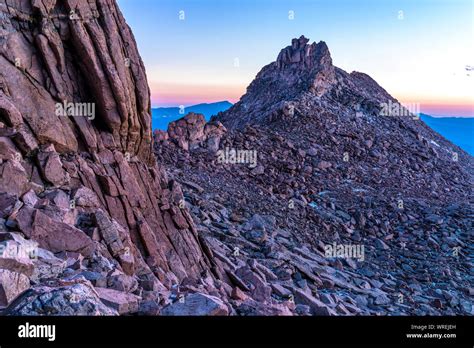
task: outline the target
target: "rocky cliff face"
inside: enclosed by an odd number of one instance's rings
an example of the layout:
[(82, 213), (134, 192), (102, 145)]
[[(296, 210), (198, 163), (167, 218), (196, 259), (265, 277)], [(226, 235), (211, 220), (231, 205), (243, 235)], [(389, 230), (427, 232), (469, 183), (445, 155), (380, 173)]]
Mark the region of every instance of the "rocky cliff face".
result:
[[(124, 296), (112, 296), (112, 301), (134, 302), (128, 296), (142, 295), (142, 291), (168, 290), (185, 280), (196, 287), (201, 279), (213, 280), (218, 274), (211, 261), (203, 250), (191, 217), (185, 208), (180, 185), (169, 179), (156, 163), (152, 151), (152, 141), (149, 92), (144, 66), (138, 52), (134, 38), (114, 0), (75, 1), (6, 0), (0, 2), (0, 223), (3, 258), (11, 261), (0, 263), (0, 304), (6, 306), (21, 292), (33, 285), (33, 294), (24, 297), (30, 304), (43, 293), (67, 291), (85, 294), (91, 291), (79, 287), (62, 290), (40, 290), (43, 278), (61, 278), (61, 274), (93, 285), (122, 291)], [(19, 248), (26, 243), (24, 238), (38, 242), (42, 257), (35, 257), (27, 272), (18, 264), (31, 264), (29, 258), (22, 258), (16, 253), (5, 254), (7, 242)], [(33, 280), (31, 271), (49, 262), (58, 266), (57, 275), (41, 274)]]

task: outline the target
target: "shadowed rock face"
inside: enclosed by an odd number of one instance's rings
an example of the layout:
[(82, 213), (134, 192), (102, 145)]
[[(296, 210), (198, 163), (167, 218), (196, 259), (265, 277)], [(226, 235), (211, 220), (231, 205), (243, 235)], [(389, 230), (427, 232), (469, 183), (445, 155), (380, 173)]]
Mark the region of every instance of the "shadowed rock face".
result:
[[(150, 115), (149, 92), (143, 65), (137, 51), (133, 36), (113, 1), (99, 1), (90, 3), (82, 1), (20, 1), (10, 2), (1, 4), (2, 18), (1, 32), (2, 44), (2, 54), (0, 60), (2, 68), (2, 105), (6, 113), (19, 112), (24, 123), (27, 122), (31, 131), (40, 144), (51, 143), (61, 153), (80, 150), (90, 152), (98, 152), (105, 149), (116, 149), (138, 156), (141, 161), (150, 163)], [(96, 119), (92, 124), (83, 118), (59, 117), (55, 115), (56, 102), (95, 102)]]
[(40, 247), (57, 252), (79, 252), (87, 256), (100, 254), (117, 261), (125, 274), (141, 276), (143, 281), (156, 282), (156, 277), (168, 287), (185, 278), (197, 279), (212, 266), (203, 252), (192, 220), (182, 203), (182, 193), (178, 184), (169, 180), (153, 159), (149, 91), (143, 63), (138, 53), (134, 38), (115, 2), (111, 0), (76, 1), (34, 0), (11, 1), (0, 1), (0, 216), (10, 231), (21, 232), (27, 237), (36, 238)]

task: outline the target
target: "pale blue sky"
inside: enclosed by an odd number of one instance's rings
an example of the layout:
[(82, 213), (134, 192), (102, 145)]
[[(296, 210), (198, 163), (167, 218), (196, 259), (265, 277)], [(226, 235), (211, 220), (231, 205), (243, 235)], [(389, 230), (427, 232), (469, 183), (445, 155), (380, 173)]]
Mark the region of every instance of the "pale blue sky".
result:
[[(334, 64), (349, 72), (355, 70), (368, 73), (393, 95), (403, 101), (420, 103), (423, 110), (435, 114), (473, 114), (474, 92), (473, 76), (467, 76), (465, 66), (474, 64), (474, 45), (473, 2), (469, 0), (284, 0), (119, 0), (120, 7), (135, 35), (146, 66), (154, 106), (189, 104), (227, 100), (234, 102), (244, 93), (247, 86), (263, 66), (275, 60), (280, 50), (290, 44), (291, 39), (303, 34), (313, 41), (326, 41), (332, 54)], [(185, 21), (179, 18), (180, 11), (184, 11)], [(294, 20), (289, 19), (289, 11), (294, 11)], [(240, 67), (234, 67), (235, 57), (239, 60)]]

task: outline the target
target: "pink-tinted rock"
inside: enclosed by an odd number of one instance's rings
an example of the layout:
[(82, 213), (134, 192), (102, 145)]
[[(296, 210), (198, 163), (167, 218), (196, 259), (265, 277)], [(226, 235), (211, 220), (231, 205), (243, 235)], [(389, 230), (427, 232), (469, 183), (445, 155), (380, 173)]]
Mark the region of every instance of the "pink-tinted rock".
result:
[(28, 191), (30, 187), (30, 184), (28, 180), (28, 175), (25, 169), (20, 162), (9, 160), (0, 164), (0, 187), (4, 193), (13, 194), (19, 196)]
[[(171, 270), (181, 277), (193, 276), (199, 278), (202, 271), (209, 271), (209, 261), (201, 249), (193, 225), (183, 214), (177, 213), (166, 218), (160, 208), (162, 192), (168, 189), (169, 184), (163, 170), (157, 166), (152, 151), (150, 95), (144, 67), (132, 33), (115, 2), (109, 0), (78, 1), (42, 1), (27, 0), (0, 4), (1, 29), (9, 33), (0, 47), (0, 115), (3, 123), (1, 153), (11, 157), (14, 151), (20, 152), (21, 163), (9, 160), (0, 163), (0, 191), (19, 197), (32, 188), (39, 195), (50, 186), (61, 189), (73, 203), (70, 209), (62, 204), (60, 208), (73, 211), (65, 217), (65, 213), (56, 214), (57, 201), (52, 199), (46, 215), (24, 208), (12, 220), (31, 238), (37, 238), (40, 245), (53, 251), (89, 251), (90, 242), (84, 232), (71, 225), (78, 209), (85, 216), (101, 208), (111, 223), (121, 226), (117, 229), (124, 232), (117, 244), (123, 243), (130, 253), (115, 253), (113, 256), (129, 274), (135, 272), (137, 263), (146, 268), (145, 257), (150, 264), (161, 265), (155, 272)], [(140, 242), (139, 221), (146, 222), (163, 252), (148, 254)], [(73, 116), (58, 112), (58, 100), (93, 109), (95, 112), (90, 115), (79, 114)], [(190, 123), (192, 141), (199, 141), (204, 125), (197, 118)], [(64, 221), (58, 221), (59, 215), (63, 214)], [(73, 10), (77, 19), (69, 17)], [(170, 202), (170, 207), (179, 205), (175, 202)], [(30, 208), (32, 200), (27, 199)], [(34, 17), (33, 22), (26, 19)]]
[(115, 310), (120, 314), (129, 314), (137, 312), (141, 298), (138, 296), (128, 293), (111, 289), (103, 288), (95, 288), (98, 294), (101, 301), (107, 306)]
[(299, 304), (308, 305), (311, 310), (313, 315), (322, 316), (337, 315), (334, 311), (324, 303), (318, 300), (312, 296), (298, 289), (293, 292), (295, 304)]
[(228, 316), (228, 309), (220, 299), (216, 297), (200, 293), (194, 293), (184, 297), (181, 301), (178, 301), (164, 308), (161, 313), (162, 315), (171, 316)]
[(137, 280), (133, 277), (123, 274), (118, 273), (112, 275), (108, 277), (107, 282), (107, 287), (115, 290), (128, 293), (133, 292), (138, 288), (138, 284)]
[(43, 148), (44, 152), (40, 152), (38, 155), (38, 160), (41, 166), (41, 170), (46, 180), (55, 186), (61, 186), (69, 182), (69, 176), (62, 166), (62, 162), (59, 155), (55, 150), (54, 146), (51, 145)]
[(77, 206), (88, 207), (97, 208), (101, 205), (98, 199), (96, 194), (90, 189), (84, 186), (83, 186), (78, 189), (77, 189), (73, 195), (73, 197), (74, 201)]
[(5, 307), (9, 305), (13, 300), (30, 287), (30, 282), (28, 277), (22, 273), (12, 271), (5, 269), (0, 269), (0, 307)]
[(254, 272), (247, 266), (245, 266), (240, 268), (236, 271), (236, 275), (240, 277), (247, 285), (250, 289), (251, 296), (256, 300), (262, 302), (269, 301), (272, 291), (271, 287), (266, 284), (265, 280), (258, 275)]
[(24, 230), (26, 236), (38, 242), (40, 247), (55, 252), (68, 251), (79, 252), (86, 256), (90, 255), (94, 250), (94, 243), (84, 232), (70, 225), (54, 220), (39, 210), (36, 210), (33, 214), (32, 226), (31, 231)]
[(0, 159), (5, 160), (15, 160), (18, 155), (21, 159), (21, 154), (17, 151), (16, 147), (10, 138), (1, 136), (3, 137), (0, 137)]
[(34, 268), (33, 260), (36, 256), (37, 252), (37, 243), (26, 240), (20, 236), (13, 233), (0, 233), (0, 269), (4, 269), (23, 274), (29, 277), (33, 274)]
[(182, 148), (184, 150), (192, 150), (201, 147), (206, 147), (211, 152), (216, 152), (219, 148), (220, 140), (227, 130), (220, 122), (216, 122), (206, 123), (204, 116), (202, 114), (198, 114), (191, 112), (182, 118), (169, 124), (167, 134), (161, 131), (155, 131), (155, 142), (160, 143), (169, 139), (176, 143), (178, 147)]

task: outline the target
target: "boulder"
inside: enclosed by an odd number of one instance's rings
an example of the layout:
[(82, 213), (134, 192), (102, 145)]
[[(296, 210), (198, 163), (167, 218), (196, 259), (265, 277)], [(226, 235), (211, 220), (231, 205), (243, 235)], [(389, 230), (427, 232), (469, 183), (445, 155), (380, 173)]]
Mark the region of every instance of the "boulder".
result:
[(25, 316), (65, 316), (109, 316), (118, 315), (117, 311), (107, 306), (102, 303), (93, 287), (87, 282), (80, 282), (76, 283), (62, 285), (59, 283), (54, 286), (38, 286), (31, 289), (24, 294), (8, 308), (6, 315)]
[(121, 274), (117, 272), (117, 273), (112, 275), (107, 278), (107, 287), (115, 290), (128, 293), (133, 292), (138, 289), (138, 281), (133, 277), (129, 276), (125, 274)]
[(204, 115), (191, 112), (179, 120), (172, 122), (168, 125), (168, 130), (166, 135), (159, 131), (155, 133), (155, 140), (160, 143), (169, 139), (173, 141), (179, 147), (186, 151), (195, 149), (201, 147), (207, 147), (209, 152), (217, 152), (220, 144), (220, 140), (226, 131), (226, 128), (218, 121), (206, 123)]
[(13, 300), (30, 287), (30, 283), (29, 279), (25, 274), (8, 270), (9, 269), (0, 269), (0, 307), (7, 307)]
[(33, 273), (31, 277), (31, 281), (39, 282), (45, 279), (54, 279), (59, 277), (65, 269), (67, 265), (66, 260), (62, 260), (58, 258), (51, 252), (42, 248), (38, 248), (35, 256)]
[(250, 296), (257, 301), (262, 302), (270, 301), (269, 300), (272, 292), (272, 288), (268, 285), (264, 279), (256, 273), (248, 266), (244, 266), (236, 270), (236, 275), (240, 277), (250, 289)]
[(131, 314), (137, 312), (139, 308), (140, 297), (132, 294), (119, 291), (113, 289), (101, 288), (95, 288), (98, 294), (101, 301), (107, 306), (118, 312), (120, 315), (127, 314)]
[(55, 253), (65, 251), (79, 252), (85, 256), (91, 255), (95, 248), (94, 243), (84, 232), (68, 224), (54, 220), (40, 210), (35, 210), (33, 214), (31, 229), (27, 228), (23, 231), (27, 237), (32, 239), (38, 242), (40, 247), (51, 251)]
[(37, 252), (37, 248), (36, 243), (19, 243), (13, 240), (9, 240), (0, 242), (0, 269), (5, 269), (14, 272), (20, 273), (26, 275), (27, 277), (31, 277), (33, 273), (34, 268), (33, 259)]
[(68, 173), (64, 170), (62, 162), (59, 155), (56, 151), (53, 144), (42, 148), (44, 150), (38, 154), (38, 161), (43, 175), (46, 180), (55, 186), (60, 186), (64, 185), (69, 182), (69, 177)]
[(336, 315), (334, 311), (324, 303), (318, 300), (311, 295), (308, 294), (299, 289), (295, 289), (293, 293), (295, 303), (309, 306), (313, 315), (319, 316), (323, 316)]
[(83, 186), (80, 187), (80, 188), (75, 191), (72, 197), (77, 207), (78, 206), (96, 208), (100, 207), (100, 203), (97, 196), (94, 191), (93, 191), (87, 187)]
[(162, 309), (161, 314), (167, 316), (227, 316), (229, 313), (228, 309), (223, 302), (219, 298), (201, 293), (194, 293), (184, 297), (184, 301), (178, 301)]
[(200, 114), (193, 113), (191, 112), (184, 117), (176, 121), (172, 122), (168, 125), (168, 130), (169, 138), (173, 141), (180, 147), (185, 150), (187, 150), (195, 148), (201, 144), (201, 142), (205, 140), (204, 128), (206, 123), (204, 116)]

